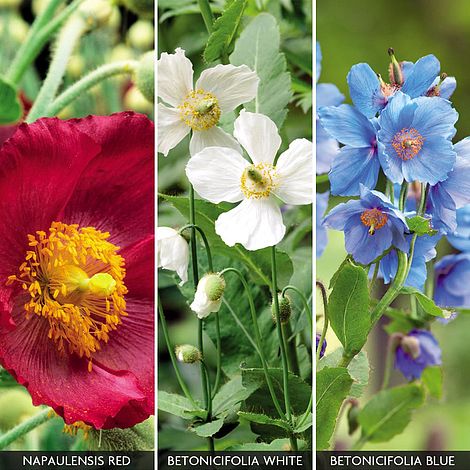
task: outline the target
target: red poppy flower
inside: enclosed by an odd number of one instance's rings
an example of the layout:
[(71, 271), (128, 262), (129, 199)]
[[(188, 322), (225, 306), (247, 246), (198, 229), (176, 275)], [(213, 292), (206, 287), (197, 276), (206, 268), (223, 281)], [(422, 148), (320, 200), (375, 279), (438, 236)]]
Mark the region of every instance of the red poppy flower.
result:
[(96, 428), (129, 427), (147, 418), (154, 411), (154, 314), (153, 291), (154, 175), (153, 170), (154, 126), (147, 117), (129, 112), (114, 115), (62, 121), (56, 118), (44, 118), (30, 125), (22, 124), (0, 151), (0, 364), (28, 389), (35, 405), (44, 404), (51, 406), (68, 424), (81, 421)]

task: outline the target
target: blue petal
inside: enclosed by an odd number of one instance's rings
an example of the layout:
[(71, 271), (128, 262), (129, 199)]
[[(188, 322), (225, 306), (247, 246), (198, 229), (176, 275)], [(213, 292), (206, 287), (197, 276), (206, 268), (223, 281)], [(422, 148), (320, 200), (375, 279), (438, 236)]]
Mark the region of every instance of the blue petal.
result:
[(345, 226), (349, 219), (355, 215), (359, 214), (363, 212), (363, 208), (359, 200), (351, 200), (345, 203), (341, 203), (334, 207), (324, 219), (323, 224), (327, 227), (332, 228), (338, 230), (343, 230)]
[(378, 157), (382, 168), (384, 172), (388, 179), (394, 183), (402, 184), (403, 180), (402, 165), (402, 160), (396, 156), (396, 153), (391, 144), (392, 143), (382, 144), (379, 140), (378, 145)]
[(359, 195), (360, 191), (360, 184), (372, 189), (376, 186), (380, 164), (374, 149), (368, 148), (354, 148), (346, 146), (342, 148), (333, 162), (329, 176), (332, 194), (344, 196), (353, 195)]
[(446, 77), (442, 83), (440, 87), (440, 91), (439, 96), (444, 99), (449, 100), (454, 92), (456, 88), (457, 85), (455, 77)]
[(316, 107), (317, 111), (324, 106), (337, 106), (341, 104), (344, 100), (344, 96), (339, 90), (336, 85), (327, 83), (323, 83), (321, 84), (317, 84), (316, 89)]
[(318, 120), (316, 122), (316, 170), (317, 174), (326, 173), (330, 171), (332, 162), (339, 150), (339, 143), (325, 131)]
[(425, 94), (432, 84), (440, 70), (440, 64), (437, 58), (433, 55), (428, 55), (421, 58), (415, 63), (411, 72), (405, 81), (402, 88), (403, 92), (414, 98)]
[(457, 211), (456, 217), (457, 223), (457, 228), (455, 232), (447, 236), (447, 239), (452, 246), (457, 249), (461, 251), (466, 252), (470, 251), (470, 204)]
[(320, 44), (317, 40), (316, 45), (316, 81), (318, 82), (321, 72), (321, 68), (322, 56)]
[(373, 117), (381, 110), (385, 107), (387, 101), (381, 90), (380, 82), (376, 74), (368, 64), (364, 63), (360, 63), (353, 66), (348, 73), (347, 80), (349, 86), (351, 99), (360, 112), (369, 118)]
[(414, 63), (409, 61), (403, 61), (399, 63), (401, 64), (402, 72), (404, 81), (406, 81), (412, 72), (414, 67)]
[(327, 232), (326, 228), (322, 225), (323, 217), (328, 205), (329, 192), (326, 192), (322, 194), (317, 193), (316, 196), (316, 256), (320, 257), (326, 247), (328, 240)]
[(410, 127), (417, 105), (417, 104), (412, 101), (411, 98), (399, 91), (389, 100), (388, 105), (380, 115), (379, 120), (380, 129), (378, 133), (378, 138), (382, 143), (391, 142), (395, 134), (402, 129)]
[(318, 111), (320, 121), (325, 130), (333, 137), (345, 145), (349, 145), (355, 147), (369, 147), (376, 139), (375, 129), (371, 122), (353, 107), (345, 104), (335, 107), (331, 106), (322, 108)]
[(456, 207), (452, 198), (442, 186), (442, 183), (430, 188), (429, 198), (431, 209), (433, 228), (440, 229), (444, 232), (454, 232), (456, 228)]
[(425, 366), (417, 362), (400, 347), (398, 347), (395, 354), (395, 367), (404, 375), (407, 380), (419, 379), (424, 371)]
[[(457, 209), (461, 208), (470, 203), (470, 159), (465, 159), (457, 155), (453, 169), (449, 174), (446, 180), (440, 183), (440, 185), (450, 196), (453, 200)], [(454, 150), (456, 150), (456, 146), (454, 146)]]
[(458, 119), (458, 114), (456, 110), (452, 108), (451, 103), (438, 97), (422, 97), (413, 100), (418, 106), (415, 112), (411, 127), (415, 128), (425, 139), (434, 136), (439, 136), (450, 140), (455, 135), (456, 131), (454, 125)]
[(468, 159), (470, 160), (470, 137), (466, 137), (454, 145), (454, 149), (459, 156), (463, 158)]

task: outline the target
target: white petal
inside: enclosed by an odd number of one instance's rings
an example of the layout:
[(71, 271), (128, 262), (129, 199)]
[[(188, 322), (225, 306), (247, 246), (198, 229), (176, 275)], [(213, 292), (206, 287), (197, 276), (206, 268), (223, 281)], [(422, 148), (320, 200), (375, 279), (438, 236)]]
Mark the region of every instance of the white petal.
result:
[(273, 200), (268, 199), (246, 199), (234, 209), (220, 215), (216, 221), (215, 226), (216, 232), (228, 246), (233, 246), (237, 243), (242, 244), (247, 250), (256, 250), (275, 245), (281, 241), (284, 236), (286, 229), (283, 223), (281, 211)]
[(314, 199), (313, 160), (313, 144), (306, 139), (297, 139), (291, 143), (289, 147), (279, 158), (276, 167), (277, 173), (279, 176), (279, 184), (274, 191), (277, 196), (287, 204), (292, 204), (299, 205), (312, 203)]
[(177, 106), (181, 104), (186, 96), (193, 88), (193, 67), (191, 62), (185, 55), (185, 51), (178, 47), (174, 54), (162, 53), (157, 63), (157, 84), (158, 96), (167, 103), (173, 106)]
[(262, 114), (247, 112), (243, 109), (234, 124), (234, 136), (245, 149), (255, 164), (262, 162), (272, 163), (281, 144), (281, 139), (279, 135), (278, 130), (274, 122), (266, 116)]
[(202, 197), (213, 203), (218, 203), (222, 201), (233, 202), (237, 202), (243, 199), (243, 196), (240, 185), (241, 177), (244, 170), (249, 164), (239, 153), (232, 149), (219, 147), (208, 147), (191, 158), (187, 164), (186, 169), (186, 175), (197, 193)]
[(233, 137), (222, 129), (216, 126), (215, 126), (207, 130), (201, 131), (194, 131), (190, 143), (190, 155), (194, 155), (208, 147), (225, 147), (233, 149), (239, 153), (243, 153), (241, 147)]
[(248, 102), (255, 98), (257, 92), (259, 81), (258, 75), (245, 65), (235, 66), (230, 64), (226, 65), (220, 64), (202, 72), (196, 84), (196, 89), (201, 89), (213, 93), (216, 97), (223, 113), (231, 111), (240, 105)]
[(167, 156), (169, 151), (177, 145), (190, 131), (190, 127), (188, 126), (181, 120), (179, 111), (173, 108), (170, 108), (159, 102), (157, 110), (157, 129), (158, 151)]
[(161, 267), (169, 270), (176, 271), (183, 283), (187, 282), (188, 278), (189, 252), (189, 247), (186, 241), (178, 232), (171, 228), (167, 227), (157, 227), (156, 231), (157, 245), (157, 267)]

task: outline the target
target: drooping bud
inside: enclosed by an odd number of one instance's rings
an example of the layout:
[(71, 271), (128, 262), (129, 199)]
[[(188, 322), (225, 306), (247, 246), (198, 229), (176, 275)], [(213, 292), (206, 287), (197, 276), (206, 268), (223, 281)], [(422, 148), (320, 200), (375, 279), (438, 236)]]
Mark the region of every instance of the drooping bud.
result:
[(389, 48), (388, 53), (391, 59), (391, 62), (389, 70), (390, 80), (391, 84), (398, 86), (402, 85), (404, 81), (402, 68), (400, 64), (397, 60), (395, 56), (393, 48)]
[(193, 302), (191, 303), (190, 307), (197, 315), (201, 319), (207, 317), (210, 313), (219, 311), (222, 302), (222, 298), (225, 288), (225, 282), (222, 276), (216, 273), (210, 273), (212, 274), (207, 274), (199, 281)]
[(109, 0), (85, 0), (79, 7), (78, 11), (82, 16), (90, 29), (106, 25), (112, 15), (113, 11), (113, 6)]
[(348, 434), (351, 435), (359, 428), (359, 423), (358, 418), (360, 411), (359, 403), (357, 399), (352, 398), (348, 401), (351, 405), (349, 409), (347, 414), (348, 428)]
[(404, 351), (410, 356), (414, 359), (418, 358), (420, 354), (420, 346), (418, 338), (417, 338), (413, 336), (404, 336), (401, 341), (401, 346)]
[(202, 358), (201, 352), (195, 347), (186, 343), (185, 345), (180, 345), (175, 348), (175, 353), (178, 360), (180, 362), (188, 364), (198, 363)]
[(145, 18), (152, 18), (154, 14), (154, 0), (122, 0), (125, 7), (133, 12), (138, 15)]
[[(326, 340), (323, 340), (320, 351), (320, 358), (322, 358), (324, 356), (327, 345), (327, 344)], [(317, 333), (316, 336), (316, 351), (318, 351), (319, 346), (321, 339), (321, 335)]]
[(208, 274), (206, 277), (205, 290), (207, 297), (210, 301), (216, 301), (220, 300), (224, 292), (226, 286), (224, 278), (218, 274)]
[(155, 95), (154, 90), (155, 92), (154, 81), (155, 77), (154, 73), (155, 69), (154, 50), (143, 55), (138, 64), (135, 77), (135, 85), (150, 103), (154, 102)]
[[(282, 296), (282, 294), (278, 293), (279, 318), (282, 325), (288, 322), (291, 316), (291, 311), (292, 313), (290, 298), (286, 295)], [(271, 308), (272, 317), (274, 322), (276, 322), (276, 316), (275, 305), (273, 301)]]

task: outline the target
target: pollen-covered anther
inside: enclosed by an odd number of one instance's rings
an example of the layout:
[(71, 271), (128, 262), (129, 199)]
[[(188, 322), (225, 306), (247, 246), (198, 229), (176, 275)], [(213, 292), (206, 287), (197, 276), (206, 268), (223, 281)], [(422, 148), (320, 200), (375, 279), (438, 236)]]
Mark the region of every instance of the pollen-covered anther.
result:
[(415, 157), (420, 151), (424, 143), (424, 138), (416, 129), (412, 128), (403, 128), (393, 136), (392, 145), (396, 152), (399, 158), (405, 161), (409, 160)]
[(19, 274), (8, 276), (7, 285), (18, 281), (29, 296), (24, 306), (27, 319), (37, 316), (48, 322), (48, 338), (53, 341), (60, 352), (76, 354), (89, 360), (89, 371), (92, 366), (92, 356), (109, 338), (109, 333), (117, 328), (127, 314), (125, 296), (127, 289), (124, 283), (125, 271), (123, 258), (116, 253), (120, 248), (108, 241), (110, 234), (99, 231), (92, 227), (79, 228), (78, 225), (69, 225), (53, 221), (48, 233), (41, 231), (28, 235), (30, 249), (26, 253), (25, 260), (19, 268)]
[(388, 220), (388, 216), (383, 212), (380, 209), (374, 208), (370, 209), (367, 209), (363, 211), (360, 217), (362, 224), (369, 228), (369, 234), (374, 236), (375, 231), (381, 229), (386, 224)]
[(213, 127), (219, 122), (221, 111), (217, 98), (212, 93), (199, 89), (188, 93), (183, 102), (178, 108), (180, 115), (182, 121), (192, 129), (196, 131), (202, 131), (207, 130)]
[(278, 183), (278, 175), (275, 168), (272, 164), (262, 162), (258, 164), (248, 166), (244, 171), (241, 177), (241, 187), (242, 191), (247, 198), (259, 199), (269, 197), (269, 196)]

